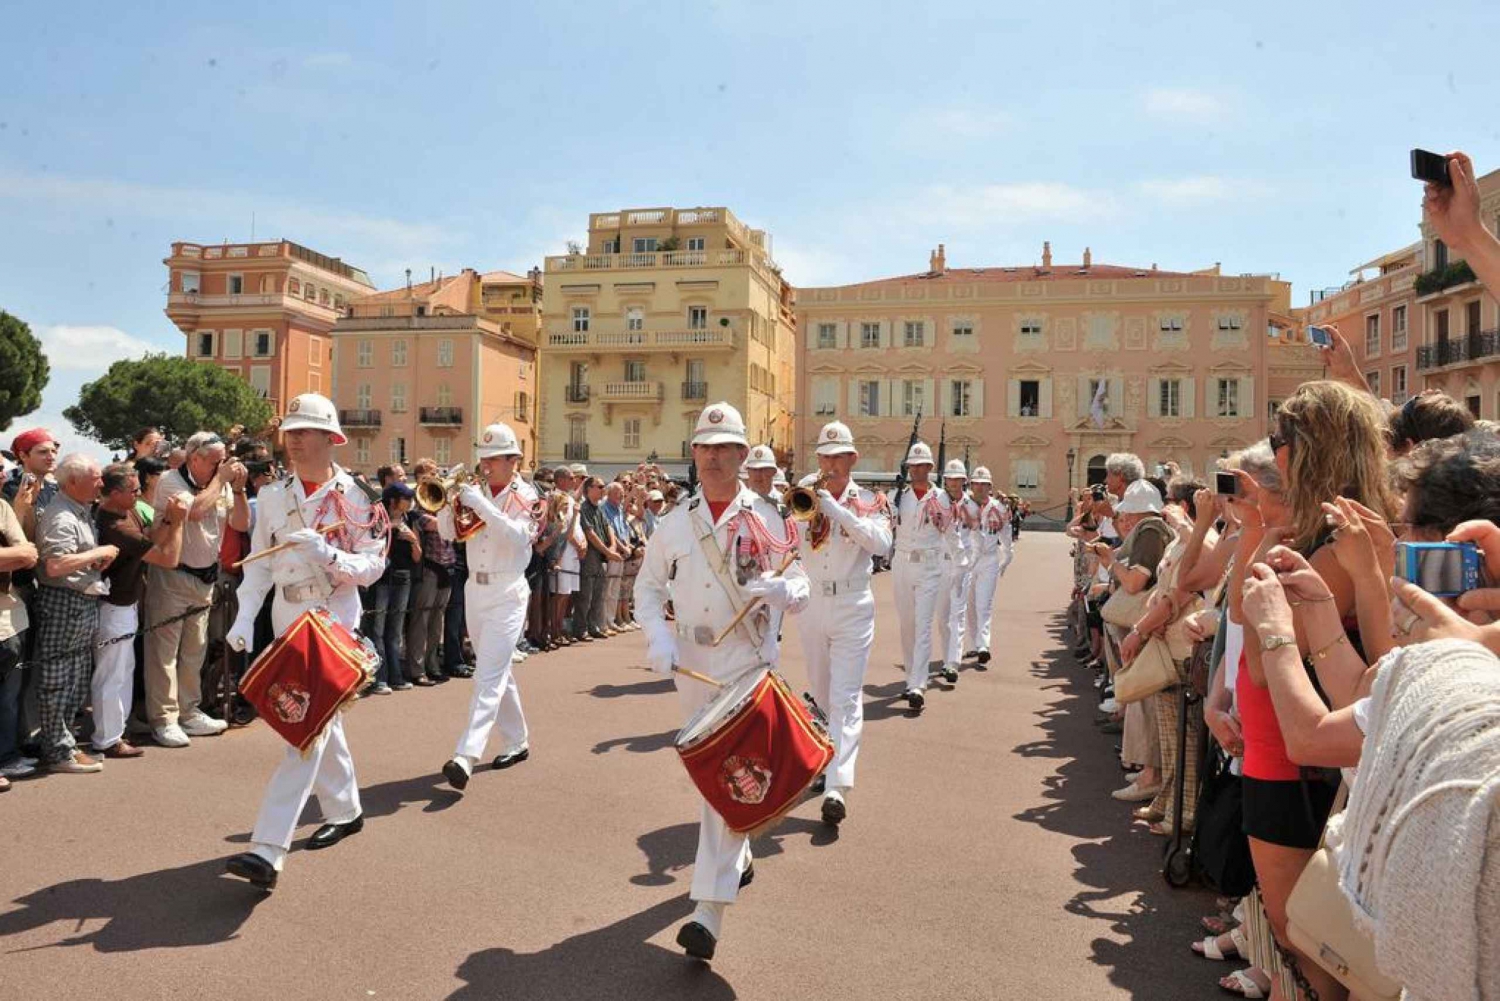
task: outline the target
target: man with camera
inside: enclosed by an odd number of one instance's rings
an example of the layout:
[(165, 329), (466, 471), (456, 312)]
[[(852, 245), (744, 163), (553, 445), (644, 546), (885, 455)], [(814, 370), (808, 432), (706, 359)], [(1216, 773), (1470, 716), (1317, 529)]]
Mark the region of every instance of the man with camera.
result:
[(183, 532), (180, 562), (175, 567), (151, 566), (144, 608), (148, 631), (145, 640), (146, 713), (156, 743), (166, 747), (187, 747), (191, 737), (221, 734), (228, 725), (200, 711), (201, 676), (208, 639), (208, 626), (225, 525), (242, 532), (250, 530), (246, 467), (228, 457), (226, 442), (214, 432), (197, 432), (186, 441), (184, 464), (160, 477), (154, 503), (156, 518), (162, 519), (176, 497), (185, 497), (190, 504)]

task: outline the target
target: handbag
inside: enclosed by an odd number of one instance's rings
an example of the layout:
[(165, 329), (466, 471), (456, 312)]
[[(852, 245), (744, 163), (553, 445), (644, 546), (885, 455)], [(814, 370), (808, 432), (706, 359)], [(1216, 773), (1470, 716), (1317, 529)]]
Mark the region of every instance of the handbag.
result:
[[(1375, 958), (1375, 944), (1371, 934), (1355, 922), (1352, 903), (1339, 886), (1338, 865), (1326, 842), (1325, 838), (1304, 869), (1287, 901), (1287, 932), (1292, 944), (1364, 1001), (1399, 1001), (1403, 986), (1381, 972)], [(1340, 810), (1345, 792), (1342, 788), (1334, 808)]]
[(1192, 856), (1195, 868), (1204, 883), (1224, 896), (1239, 897), (1248, 894), (1255, 884), (1255, 873), (1248, 840), (1242, 829), (1243, 817), (1241, 778), (1231, 771), (1231, 758), (1210, 743), (1204, 781), (1199, 796), (1192, 842)]
[(1150, 589), (1145, 587), (1139, 592), (1131, 594), (1122, 587), (1118, 587), (1108, 598), (1101, 609), (1101, 616), (1105, 622), (1126, 629), (1133, 627), (1143, 616)]
[(1129, 664), (1116, 673), (1114, 680), (1114, 698), (1123, 705), (1141, 700), (1180, 683), (1180, 678), (1176, 664), (1165, 641), (1153, 636), (1146, 640), (1136, 658)]

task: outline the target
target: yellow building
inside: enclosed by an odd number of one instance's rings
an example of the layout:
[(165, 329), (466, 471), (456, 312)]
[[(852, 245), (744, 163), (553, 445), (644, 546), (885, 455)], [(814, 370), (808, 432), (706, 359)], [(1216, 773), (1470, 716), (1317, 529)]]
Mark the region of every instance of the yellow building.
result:
[(543, 462), (586, 461), (593, 472), (608, 474), (654, 456), (673, 475), (686, 474), (691, 430), (705, 403), (724, 399), (742, 411), (752, 439), (785, 451), (792, 446), (796, 353), (791, 291), (771, 256), (769, 235), (746, 227), (724, 207), (635, 209), (590, 215), (588, 246), (570, 245), (570, 254), (546, 258), (541, 345), (541, 455)]

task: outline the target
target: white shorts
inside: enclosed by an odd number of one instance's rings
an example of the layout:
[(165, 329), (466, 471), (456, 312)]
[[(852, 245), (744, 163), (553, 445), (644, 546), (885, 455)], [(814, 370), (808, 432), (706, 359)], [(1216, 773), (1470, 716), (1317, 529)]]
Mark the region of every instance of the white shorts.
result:
[(579, 579), (580, 561), (575, 549), (570, 544), (565, 549), (559, 561), (559, 569), (550, 574), (551, 592), (555, 595), (563, 596), (575, 594), (579, 588)]

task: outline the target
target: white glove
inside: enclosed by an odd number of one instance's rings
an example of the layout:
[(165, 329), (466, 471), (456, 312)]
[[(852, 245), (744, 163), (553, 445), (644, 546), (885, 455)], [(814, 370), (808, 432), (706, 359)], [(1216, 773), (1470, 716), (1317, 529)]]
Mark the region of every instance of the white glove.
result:
[(837, 501), (827, 489), (821, 489), (816, 492), (819, 499), (820, 513), (832, 520), (841, 522), (852, 513)]
[(764, 576), (748, 581), (743, 588), (746, 593), (759, 597), (763, 603), (776, 610), (785, 610), (794, 599), (787, 580), (783, 577)]
[(333, 562), (337, 551), (330, 545), (322, 534), (311, 528), (303, 528), (291, 533), (284, 541), (292, 544), (311, 561), (324, 565)]
[(678, 658), (677, 640), (670, 630), (665, 629), (654, 633), (649, 640), (647, 654), (647, 665), (652, 671), (667, 675), (671, 675)]
[(459, 490), (459, 500), (469, 509), (477, 511), (481, 509), (481, 505), (488, 501), (483, 491), (476, 485), (472, 483), (467, 483)]
[(254, 624), (253, 618), (248, 619), (243, 616), (239, 616), (225, 637), (231, 649), (242, 652), (248, 649), (253, 642)]

